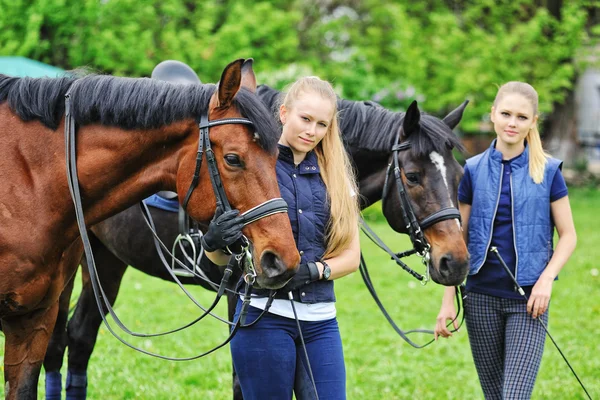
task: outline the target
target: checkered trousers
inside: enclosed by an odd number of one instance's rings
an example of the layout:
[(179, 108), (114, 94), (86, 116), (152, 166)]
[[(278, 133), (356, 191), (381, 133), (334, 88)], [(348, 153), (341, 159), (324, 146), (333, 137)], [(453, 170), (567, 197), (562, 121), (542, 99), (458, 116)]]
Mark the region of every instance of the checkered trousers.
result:
[[(469, 292), (464, 302), (465, 317), (472, 354), (479, 378), (486, 400), (501, 400), (530, 399), (540, 365), (545, 341), (545, 331), (540, 323), (526, 313), (526, 300), (500, 298), (473, 292)], [(548, 324), (548, 309), (541, 317), (544, 323)]]

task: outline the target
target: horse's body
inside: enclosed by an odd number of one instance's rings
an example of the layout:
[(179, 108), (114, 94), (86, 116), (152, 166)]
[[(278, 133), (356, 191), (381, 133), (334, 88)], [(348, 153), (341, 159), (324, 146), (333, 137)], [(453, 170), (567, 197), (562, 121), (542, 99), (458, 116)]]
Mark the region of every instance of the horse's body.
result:
[[(401, 154), (405, 175), (403, 176), (418, 217), (422, 219), (438, 209), (452, 205), (456, 207), (457, 186), (463, 172), (450, 151), (451, 146), (459, 144), (451, 129), (458, 124), (464, 106), (447, 116), (446, 123), (427, 115), (420, 132), (412, 132), (415, 144), (421, 139), (421, 147), (409, 153)], [(405, 113), (394, 113), (371, 103), (355, 102), (340, 100), (341, 127), (346, 144), (357, 171), (362, 209), (383, 198), (382, 192), (396, 134), (401, 131)], [(128, 265), (154, 276), (167, 280), (172, 280), (155, 252), (152, 238), (139, 209), (135, 206), (92, 227), (94, 249), (104, 288), (113, 304), (116, 298), (122, 277)], [(47, 373), (57, 374), (61, 370), (66, 342), (70, 348), (68, 359), (69, 371), (85, 374), (101, 321), (89, 284), (84, 278), (84, 285), (73, 316), (69, 322), (68, 339), (63, 338), (66, 333), (57, 326), (57, 334), (44, 363)], [(467, 273), (468, 256), (460, 228), (455, 220), (441, 221), (425, 232), (432, 249), (433, 269), (446, 271), (433, 277), (448, 285), (459, 284)], [(151, 208), (153, 219), (159, 234), (165, 243), (172, 243), (178, 233), (178, 217), (176, 213)], [(398, 208), (399, 201), (393, 183), (385, 206), (397, 212), (386, 211), (386, 217), (391, 226), (399, 232), (406, 232), (405, 224)], [(264, 86), (258, 88), (258, 94), (269, 107), (274, 107), (279, 92)], [(220, 281), (220, 271), (206, 262), (201, 267), (214, 282)], [(422, 186), (413, 184), (405, 179), (408, 172), (422, 177)], [(204, 281), (190, 278), (181, 278), (182, 282), (200, 284)], [(431, 156), (433, 152), (441, 156), (433, 163)], [(60, 320), (66, 322), (67, 312), (66, 307)]]
[[(279, 195), (275, 174), (277, 128), (270, 120), (269, 112), (252, 92), (255, 88), (255, 80), (250, 61), (238, 60), (225, 68), (218, 90), (212, 85), (181, 86), (148, 80), (99, 76), (32, 79), (0, 76), (0, 179), (0, 320), (5, 337), (4, 370), (6, 399), (36, 399), (39, 371), (57, 318), (59, 296), (72, 277), (82, 256), (82, 246), (67, 182), (64, 137), (64, 97), (69, 90), (71, 98), (71, 113), (79, 128), (77, 136), (77, 166), (86, 223), (91, 226), (121, 211), (160, 189), (176, 191), (182, 199), (190, 186), (195, 167), (198, 144), (198, 126), (196, 120), (202, 114), (207, 114), (210, 120), (247, 116), (261, 134), (258, 138), (244, 125), (233, 123), (213, 128), (212, 142), (228, 197), (232, 205), (244, 211)], [(284, 284), (293, 273), (299, 260), (287, 216), (279, 213), (245, 228), (244, 232), (254, 242), (254, 255), (259, 281), (275, 288)], [(205, 166), (190, 199), (187, 211), (197, 220), (207, 223), (215, 212), (215, 198)], [(240, 168), (225, 164), (224, 156), (234, 153), (243, 159), (250, 155), (242, 178)]]

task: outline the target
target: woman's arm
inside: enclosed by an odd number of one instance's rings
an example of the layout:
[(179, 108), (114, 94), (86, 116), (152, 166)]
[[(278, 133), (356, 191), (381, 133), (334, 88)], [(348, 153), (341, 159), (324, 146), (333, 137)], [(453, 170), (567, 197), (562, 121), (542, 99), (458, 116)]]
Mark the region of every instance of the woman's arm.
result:
[(551, 203), (551, 212), (559, 237), (554, 254), (533, 288), (527, 305), (528, 311), (535, 319), (547, 310), (552, 291), (552, 287), (554, 280), (564, 266), (575, 249), (577, 240), (569, 199), (566, 196)]
[[(339, 278), (354, 272), (359, 268), (360, 262), (360, 250), (359, 231), (358, 226), (356, 228), (349, 246), (338, 255), (331, 258), (325, 259), (325, 261), (329, 266), (331, 270), (331, 274), (329, 280), (331, 280)], [(322, 279), (324, 266), (321, 262), (316, 262), (319, 271), (320, 277)]]
[(210, 252), (205, 250), (204, 255), (213, 263), (219, 266), (222, 266), (227, 264), (231, 255), (224, 252), (220, 250), (217, 250), (213, 252)]
[[(436, 320), (436, 325), (434, 329), (434, 338), (436, 341), (439, 336), (446, 337), (446, 338), (452, 336), (452, 334), (446, 325), (448, 320), (453, 320), (454, 328), (458, 330), (458, 322), (456, 319), (456, 309), (454, 304), (455, 288), (451, 286), (445, 288), (441, 308)], [(463, 235), (466, 244), (467, 243), (468, 233), (468, 225), (471, 209), (471, 205), (465, 203), (459, 202), (459, 210), (461, 215)]]

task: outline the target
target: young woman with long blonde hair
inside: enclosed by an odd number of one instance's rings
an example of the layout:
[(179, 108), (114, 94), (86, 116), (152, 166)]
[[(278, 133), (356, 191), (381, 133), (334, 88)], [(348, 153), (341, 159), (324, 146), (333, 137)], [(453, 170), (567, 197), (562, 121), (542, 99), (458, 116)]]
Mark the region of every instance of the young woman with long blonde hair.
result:
[[(458, 195), (465, 236), (471, 257), (469, 274), (466, 285), (467, 297), (464, 303), (465, 317), (473, 357), (483, 391), (486, 399), (530, 399), (541, 360), (545, 341), (545, 331), (535, 318), (541, 318), (547, 325), (549, 304), (554, 280), (575, 249), (576, 235), (566, 185), (561, 173), (561, 161), (553, 158), (544, 152), (537, 127), (538, 113), (538, 94), (532, 86), (523, 82), (510, 82), (500, 87), (491, 110), (491, 117), (497, 137), (486, 152), (467, 160)], [(454, 288), (447, 288), (435, 328), (436, 338), (452, 336), (445, 323), (456, 316), (453, 301)], [(496, 247), (527, 296), (527, 301), (515, 289), (514, 283), (499, 261), (490, 252), (490, 247)], [(559, 237), (556, 248), (552, 245), (555, 227)]]
[[(295, 82), (289, 89), (279, 110), (279, 117), (283, 126), (279, 147), (277, 174), (282, 196), (289, 205), (288, 211), (301, 261), (297, 274), (284, 288), (280, 289), (268, 312), (252, 327), (240, 329), (231, 342), (231, 350), (235, 368), (245, 399), (291, 399), (294, 391), (297, 399), (314, 399), (315, 395), (300, 337), (289, 298), (291, 292), (302, 331), (319, 399), (345, 399), (346, 379), (341, 339), (336, 317), (334, 281), (357, 270), (360, 262), (357, 187), (349, 159), (344, 149), (337, 122), (337, 98), (331, 84), (316, 77), (304, 77)], [(267, 293), (254, 291), (260, 295), (251, 300), (247, 322), (253, 321), (267, 305)]]

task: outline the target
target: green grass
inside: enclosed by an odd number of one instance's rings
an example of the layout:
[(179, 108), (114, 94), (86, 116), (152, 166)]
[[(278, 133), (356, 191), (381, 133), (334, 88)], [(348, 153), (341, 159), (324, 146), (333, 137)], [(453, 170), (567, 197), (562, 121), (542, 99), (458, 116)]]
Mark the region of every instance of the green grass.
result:
[[(374, 303), (357, 273), (336, 282), (338, 316), (345, 352), (349, 399), (483, 399), (470, 353), (465, 327), (450, 340), (442, 340), (422, 350), (413, 349), (396, 335)], [(600, 344), (600, 277), (598, 273), (600, 254), (599, 214), (600, 192), (588, 189), (572, 190), (571, 201), (579, 239), (577, 250), (554, 286), (549, 329), (594, 398), (600, 398)], [(229, 349), (225, 348), (199, 360), (188, 362), (169, 362), (142, 355), (122, 345), (103, 327), (90, 363), (88, 392), (91, 399), (231, 399)], [(432, 328), (438, 311), (443, 288), (433, 283), (423, 287), (394, 264), (379, 250), (363, 237), (362, 244), (373, 281), (383, 301), (399, 326), (404, 329)], [(115, 309), (121, 319), (135, 331), (156, 332), (179, 326), (193, 318), (197, 311), (175, 286), (131, 270), (126, 275)], [(210, 349), (226, 338), (226, 327), (212, 320), (205, 320), (194, 327), (168, 338), (135, 340), (127, 338), (138, 346), (172, 356), (190, 356)], [(548, 340), (533, 399), (585, 399), (577, 382), (553, 345)], [(377, 216), (377, 212), (368, 211), (369, 219), (374, 221), (372, 226), (393, 249), (403, 250), (408, 247), (407, 239), (394, 234)], [(214, 295), (197, 288), (191, 289), (205, 304), (209, 304)], [(408, 263), (418, 269), (420, 261), (414, 257)], [(44, 395), (42, 376), (39, 387), (39, 397)], [(423, 335), (413, 339), (423, 342), (429, 339)], [(225, 316), (224, 303), (218, 312)]]

